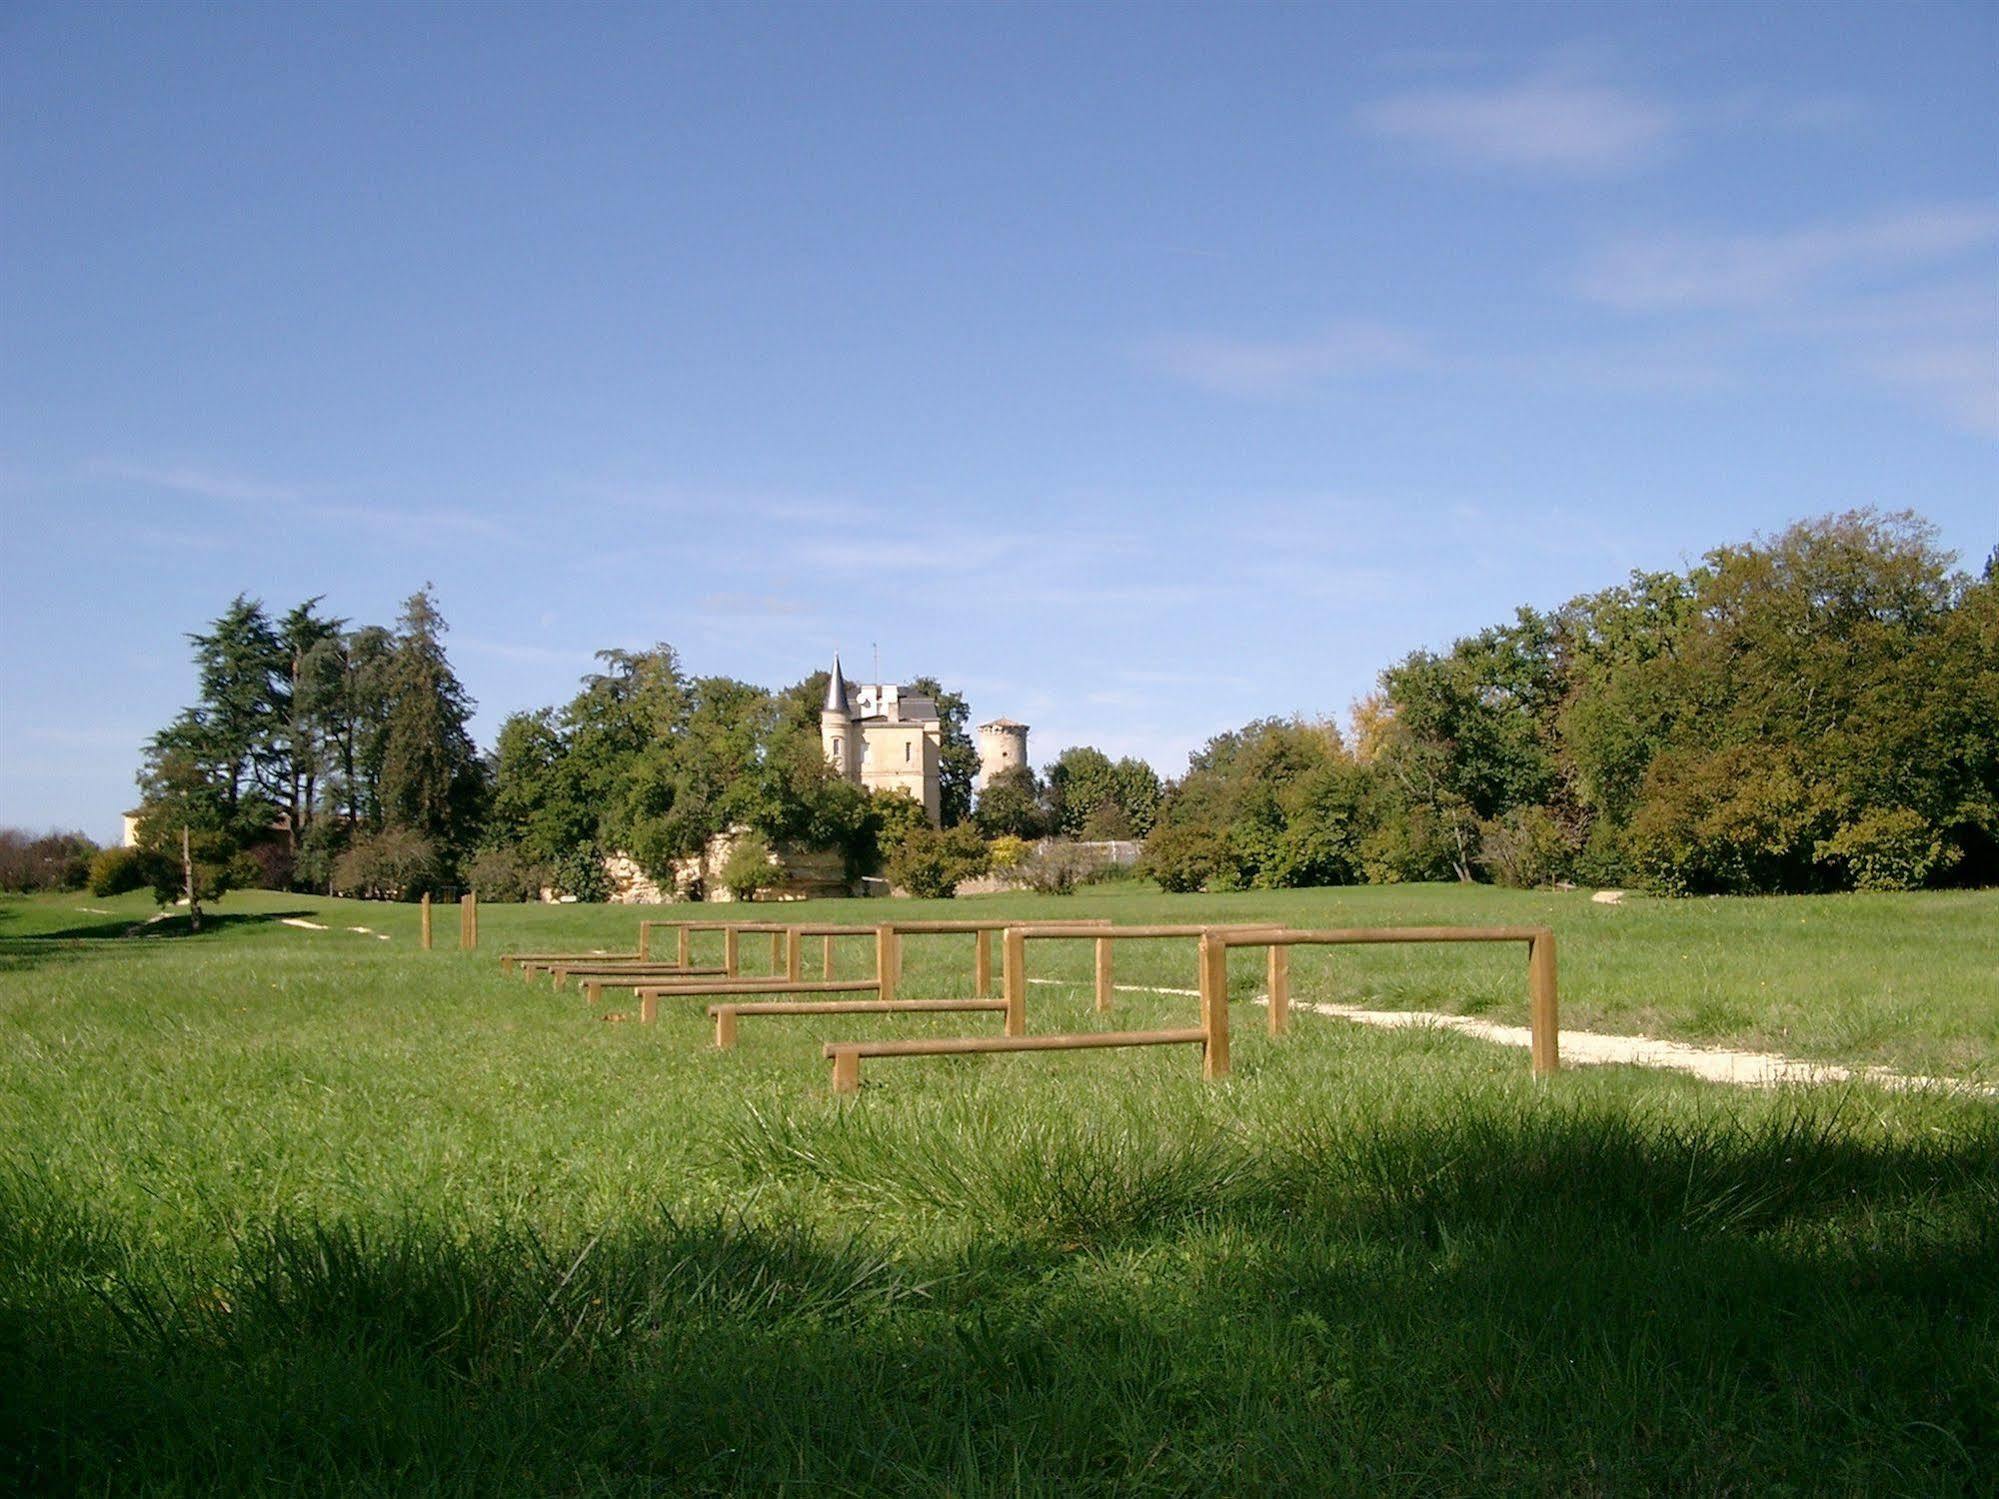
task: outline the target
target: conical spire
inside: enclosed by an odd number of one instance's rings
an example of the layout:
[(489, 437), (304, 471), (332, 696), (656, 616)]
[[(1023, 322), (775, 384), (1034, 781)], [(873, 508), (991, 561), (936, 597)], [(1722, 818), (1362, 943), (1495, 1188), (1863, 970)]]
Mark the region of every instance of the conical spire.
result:
[(851, 710), (839, 657), (836, 653), (822, 710), (827, 713), (837, 713), (845, 717), (851, 717)]

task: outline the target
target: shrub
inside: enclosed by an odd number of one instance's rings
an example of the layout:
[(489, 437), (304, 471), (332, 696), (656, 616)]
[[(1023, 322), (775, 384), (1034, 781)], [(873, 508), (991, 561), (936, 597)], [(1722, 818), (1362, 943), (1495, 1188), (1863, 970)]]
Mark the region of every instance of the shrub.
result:
[(750, 831), (741, 835), (736, 841), (718, 876), (719, 882), (738, 901), (748, 901), (775, 884), (779, 874), (771, 847), (761, 833)]
[(395, 828), (362, 837), (334, 862), (334, 885), (339, 894), (378, 899), (411, 899), (427, 890), (434, 892), (445, 883), (443, 864), (435, 844), (414, 830)]
[(1008, 834), (994, 838), (988, 846), (988, 868), (995, 873), (1004, 874), (1019, 868), (1032, 853), (1032, 845), (1022, 838)]
[(98, 845), (79, 832), (53, 832), (37, 836), (19, 828), (0, 829), (0, 890), (16, 892), (79, 890), (86, 886), (93, 857), (98, 853)]
[(542, 888), (547, 882), (543, 868), (517, 846), (485, 848), (475, 855), (466, 869), (466, 881), (480, 899), (501, 902), (530, 902), (539, 900)]
[(1168, 893), (1193, 893), (1203, 889), (1223, 861), (1222, 836), (1206, 826), (1165, 823), (1157, 827), (1145, 843), (1141, 863), (1143, 870)]
[(89, 890), (95, 897), (110, 897), (149, 887), (152, 883), (152, 875), (145, 856), (138, 848), (124, 847), (103, 848), (91, 862), (89, 874)]
[(1534, 888), (1551, 884), (1568, 873), (1576, 852), (1570, 835), (1545, 806), (1522, 806), (1479, 824), (1480, 850), (1478, 861), (1497, 883), (1517, 888)]
[(1819, 859), (1842, 866), (1852, 887), (1866, 891), (1905, 890), (1918, 888), (1951, 862), (1941, 836), (1920, 815), (1908, 808), (1874, 809), (1841, 826), (1831, 838), (1819, 842), (1815, 851)]
[(959, 881), (976, 877), (988, 868), (987, 847), (971, 824), (940, 830), (926, 826), (909, 830), (887, 862), (887, 873), (892, 885), (914, 896), (930, 898), (951, 898)]
[(1038, 893), (1064, 895), (1072, 893), (1078, 884), (1087, 883), (1097, 872), (1104, 861), (1081, 849), (1069, 840), (1051, 840), (1036, 849), (1020, 867), (1018, 873), (1023, 883)]

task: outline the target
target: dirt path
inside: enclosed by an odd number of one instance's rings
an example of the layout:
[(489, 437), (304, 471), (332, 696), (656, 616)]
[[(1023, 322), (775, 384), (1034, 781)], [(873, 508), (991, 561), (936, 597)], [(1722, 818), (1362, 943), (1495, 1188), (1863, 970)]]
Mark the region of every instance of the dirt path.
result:
[[(1708, 1047), (1650, 1037), (1602, 1033), (1564, 1028), (1560, 1036), (1561, 1061), (1573, 1065), (1628, 1064), (1683, 1071), (1708, 1081), (1762, 1087), (1799, 1083), (1861, 1081), (1896, 1090), (1931, 1089), (1999, 1097), (1999, 1087), (1955, 1079), (1908, 1074), (1881, 1067), (1855, 1067), (1790, 1057), (1781, 1054)], [(1427, 1027), (1450, 1030), (1495, 1044), (1526, 1048), (1532, 1043), (1526, 1026), (1504, 1025), (1474, 1017), (1427, 1011), (1376, 1010), (1354, 1005), (1293, 1000), (1292, 1009), (1383, 1028)], [(1115, 991), (1198, 997), (1198, 990), (1117, 984)], [(1067, 981), (1029, 979), (1032, 984), (1060, 984)], [(1267, 1005), (1267, 996), (1257, 995), (1254, 1002)]]

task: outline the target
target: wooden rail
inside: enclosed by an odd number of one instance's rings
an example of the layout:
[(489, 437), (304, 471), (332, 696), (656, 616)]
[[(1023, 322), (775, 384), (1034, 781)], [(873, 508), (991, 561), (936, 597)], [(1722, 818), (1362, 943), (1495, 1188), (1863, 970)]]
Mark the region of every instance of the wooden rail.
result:
[(854, 1093), (860, 1086), (860, 1060), (867, 1058), (1079, 1050), (1178, 1044), (1202, 1044), (1204, 1052), (1213, 1049), (1213, 1036), (1206, 1027), (1154, 1031), (1087, 1033), (1066, 1035), (887, 1040), (858, 1042), (826, 1042), (822, 1054), (832, 1062), (832, 1090), (836, 1093)]
[(605, 951), (581, 951), (545, 953), (505, 953), (499, 959), (500, 970), (504, 973), (512, 971), (518, 964), (538, 964), (574, 958), (579, 959), (613, 961), (642, 961), (639, 955)]
[(736, 1045), (738, 1016), (772, 1016), (992, 1012), (1004, 1012), (1004, 1001), (988, 999), (948, 999), (942, 1000), (885, 1001), (875, 1000), (841, 1001), (780, 1001), (714, 1004), (708, 1007), (708, 1014), (716, 1021), (715, 1044), (720, 1049), (731, 1049)]
[(878, 991), (878, 987), (873, 980), (830, 981), (792, 981), (781, 978), (752, 978), (703, 982), (700, 986), (685, 987), (646, 985), (635, 989), (641, 1022), (650, 1022), (656, 1017), (658, 1001), (662, 998), (706, 998), (712, 996), (743, 995), (755, 996), (793, 994), (863, 993)]
[[(1008, 1003), (1007, 1035), (1026, 1035), (1026, 942), (1030, 940), (1090, 940), (1095, 944), (1094, 1001), (1096, 1011), (1107, 1014), (1113, 1007), (1113, 945), (1116, 941), (1182, 938), (1202, 938), (1214, 931), (1229, 931), (1247, 946), (1260, 934), (1273, 934), (1283, 929), (1273, 924), (1235, 924), (1219, 926), (1188, 924), (1160, 924), (1083, 930), (1047, 923), (1030, 923), (1009, 925), (1004, 934), (1004, 993)], [(1226, 1071), (1226, 1045), (1224, 1041), (1222, 1071)]]
[(1559, 1015), (1554, 934), (1550, 928), (1533, 926), (1498, 926), (1474, 928), (1427, 927), (1291, 930), (1251, 937), (1220, 930), (1203, 941), (1201, 990), (1204, 1009), (1216, 1004), (1226, 1009), (1226, 950), (1231, 946), (1262, 946), (1270, 948), (1269, 988), (1271, 1029), (1275, 1033), (1288, 1026), (1289, 998), (1288, 960), (1280, 963), (1278, 955), (1298, 946), (1488, 943), (1524, 943), (1528, 949), (1528, 977), (1532, 1073), (1539, 1078), (1551, 1075), (1559, 1069)]

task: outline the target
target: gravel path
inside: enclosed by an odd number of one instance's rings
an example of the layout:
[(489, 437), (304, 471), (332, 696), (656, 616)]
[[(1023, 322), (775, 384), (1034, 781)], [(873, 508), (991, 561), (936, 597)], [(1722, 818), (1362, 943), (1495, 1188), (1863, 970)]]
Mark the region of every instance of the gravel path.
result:
[[(1999, 1097), (1999, 1087), (1953, 1079), (1907, 1074), (1880, 1067), (1855, 1067), (1789, 1057), (1781, 1054), (1702, 1046), (1651, 1037), (1611, 1034), (1563, 1028), (1560, 1037), (1560, 1056), (1564, 1065), (1628, 1064), (1683, 1071), (1708, 1081), (1762, 1087), (1801, 1083), (1861, 1081), (1892, 1089), (1932, 1089)], [(1293, 1000), (1293, 1012), (1308, 1012), (1382, 1028), (1428, 1027), (1450, 1030), (1498, 1045), (1526, 1048), (1532, 1043), (1529, 1028), (1440, 1012), (1368, 1009), (1363, 1006)], [(1117, 985), (1116, 991), (1198, 997), (1196, 989)], [(1060, 984), (1066, 981), (1029, 979), (1032, 984)], [(1267, 1003), (1267, 996), (1258, 995), (1255, 1003)]]

